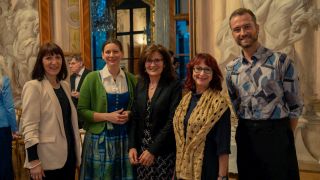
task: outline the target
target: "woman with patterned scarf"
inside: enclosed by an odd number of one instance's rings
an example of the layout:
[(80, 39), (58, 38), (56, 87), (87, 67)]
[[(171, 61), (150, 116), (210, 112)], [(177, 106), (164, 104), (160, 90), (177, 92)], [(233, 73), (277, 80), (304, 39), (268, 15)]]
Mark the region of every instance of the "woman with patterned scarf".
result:
[(185, 84), (186, 89), (190, 91), (184, 96), (176, 110), (174, 118), (174, 130), (176, 141), (177, 154), (176, 155), (176, 178), (186, 180), (224, 180), (228, 179), (228, 162), (230, 151), (230, 135), (231, 131), (230, 118), (230, 110), (228, 106), (226, 98), (221, 95), (223, 77), (216, 60), (209, 54), (202, 53), (196, 55), (187, 66), (187, 78)]

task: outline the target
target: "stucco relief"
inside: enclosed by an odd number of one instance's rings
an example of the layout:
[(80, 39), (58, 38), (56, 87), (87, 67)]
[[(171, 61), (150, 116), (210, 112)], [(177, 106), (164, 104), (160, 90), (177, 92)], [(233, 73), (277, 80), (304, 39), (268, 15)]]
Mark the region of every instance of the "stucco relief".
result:
[[(253, 10), (257, 18), (257, 22), (260, 26), (259, 37), (259, 41), (272, 50), (279, 51), (286, 53), (293, 57), (295, 56), (294, 47), (295, 43), (305, 37), (306, 34), (309, 29), (316, 30), (320, 24), (319, 9), (317, 9), (310, 4), (312, 0), (242, 0), (242, 6), (249, 9)], [(223, 22), (217, 36), (217, 44), (220, 50), (224, 50), (219, 64), (224, 64), (239, 55), (239, 49), (237, 45), (233, 40), (229, 26), (229, 20), (227, 17)]]
[(38, 49), (39, 45), (39, 17), (37, 9), (37, 3), (33, 0), (28, 0), (18, 1), (13, 0), (9, 1), (1, 1), (1, 12), (0, 16), (1, 22), (5, 22), (5, 24), (1, 24), (0, 32), (1, 30), (0, 43), (1, 49), (0, 53), (4, 58), (10, 72), (10, 76), (13, 87), (16, 107), (20, 107), (21, 104), (20, 97), (23, 85), (26, 81), (30, 80), (31, 71), (35, 62)]
[(74, 0), (70, 1), (50, 1), (50, 7), (52, 7), (52, 14), (50, 18), (52, 22), (51, 27), (52, 25), (52, 41), (58, 44), (63, 50), (65, 54), (76, 54), (80, 53), (80, 22), (79, 1)]

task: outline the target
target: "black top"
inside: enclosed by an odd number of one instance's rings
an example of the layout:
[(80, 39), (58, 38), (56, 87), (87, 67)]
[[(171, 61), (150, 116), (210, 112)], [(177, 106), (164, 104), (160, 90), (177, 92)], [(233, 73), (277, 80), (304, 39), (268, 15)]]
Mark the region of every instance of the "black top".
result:
[[(72, 155), (75, 161), (75, 142), (73, 128), (71, 118), (71, 107), (68, 98), (65, 93), (62, 87), (58, 88), (60, 89), (54, 89), (54, 91), (59, 101), (62, 111), (64, 127), (65, 132), (67, 140), (68, 153), (68, 157), (69, 159)], [(40, 159), (38, 158), (37, 149), (37, 144), (36, 144), (32, 146), (28, 148), (27, 147), (27, 152), (29, 161)]]
[[(229, 107), (223, 115), (222, 115), (220, 119), (209, 132), (206, 138), (204, 153), (201, 180), (208, 180), (217, 179), (219, 170), (219, 163), (218, 159), (219, 155), (226, 154), (230, 154), (230, 143), (231, 131), (230, 110)], [(185, 132), (189, 118), (193, 110), (197, 104), (202, 94), (193, 94), (184, 120)]]
[(71, 116), (71, 107), (68, 98), (65, 93), (63, 89), (61, 87), (58, 89), (54, 89), (55, 92), (60, 104), (62, 111), (64, 127), (65, 132), (67, 141), (68, 151), (68, 156), (70, 155), (74, 156), (75, 154), (75, 140), (72, 123)]

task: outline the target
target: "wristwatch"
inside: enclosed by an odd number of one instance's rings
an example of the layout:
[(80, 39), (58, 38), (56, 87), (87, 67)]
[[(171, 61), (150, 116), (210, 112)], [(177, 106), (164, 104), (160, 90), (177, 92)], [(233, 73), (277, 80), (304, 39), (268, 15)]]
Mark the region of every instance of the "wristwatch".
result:
[(221, 180), (228, 180), (228, 176), (220, 176), (221, 178)]

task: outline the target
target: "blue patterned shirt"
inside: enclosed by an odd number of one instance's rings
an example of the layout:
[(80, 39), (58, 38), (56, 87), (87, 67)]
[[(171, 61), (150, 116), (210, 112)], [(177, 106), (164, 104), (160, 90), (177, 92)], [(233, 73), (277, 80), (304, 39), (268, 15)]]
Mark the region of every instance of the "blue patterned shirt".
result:
[(272, 51), (262, 46), (260, 46), (257, 51), (252, 57), (252, 63), (248, 62), (243, 55), (229, 63), (226, 68), (227, 72), (226, 77), (226, 81), (229, 95), (236, 113), (239, 118), (255, 120), (278, 119), (288, 117), (291, 119), (296, 119), (300, 116), (303, 107), (303, 103), (298, 91), (299, 91), (297, 72), (293, 64), (292, 60), (288, 58), (286, 54), (272, 52)]

